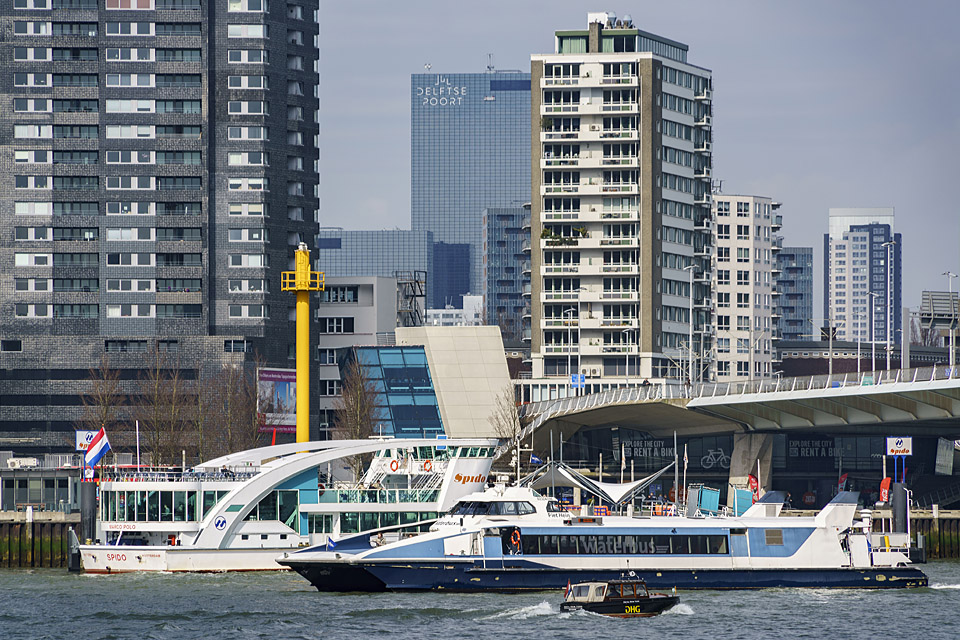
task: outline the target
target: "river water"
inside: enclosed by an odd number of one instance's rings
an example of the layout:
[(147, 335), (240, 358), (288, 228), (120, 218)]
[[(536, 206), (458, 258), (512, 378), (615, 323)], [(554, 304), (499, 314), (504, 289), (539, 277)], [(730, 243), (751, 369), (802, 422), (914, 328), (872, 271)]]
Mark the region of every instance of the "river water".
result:
[(463, 638), (506, 639), (598, 638), (604, 640), (655, 638), (735, 638), (763, 640), (793, 638), (917, 638), (924, 640), (960, 637), (960, 562), (938, 562), (924, 565), (932, 586), (916, 590), (826, 590), (700, 591), (680, 592), (681, 604), (657, 618), (620, 620), (581, 612), (559, 614), (560, 592), (546, 592), (516, 595), (419, 593), (381, 594), (320, 594), (295, 573), (171, 574), (78, 575), (56, 570), (0, 570), (0, 640), (89, 639), (288, 639), (309, 638), (366, 640), (370, 638), (459, 640)]

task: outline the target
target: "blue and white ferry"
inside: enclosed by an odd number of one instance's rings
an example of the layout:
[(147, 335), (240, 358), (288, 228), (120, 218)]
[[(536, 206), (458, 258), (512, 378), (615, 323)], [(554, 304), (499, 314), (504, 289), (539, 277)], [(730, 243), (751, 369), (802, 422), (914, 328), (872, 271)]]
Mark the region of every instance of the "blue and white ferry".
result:
[(927, 586), (927, 577), (910, 562), (907, 534), (874, 534), (867, 510), (857, 518), (857, 493), (844, 491), (814, 517), (780, 517), (783, 496), (770, 493), (738, 517), (639, 516), (579, 517), (566, 512), (555, 499), (542, 496), (530, 488), (498, 486), (463, 498), (424, 535), (373, 549), (363, 537), (348, 537), (334, 543), (285, 554), (277, 562), (294, 569), (321, 591), (381, 591), (388, 590), (515, 591), (553, 589), (574, 583), (608, 581), (629, 570), (653, 589), (710, 589), (784, 587), (902, 588)]
[[(112, 573), (138, 571), (227, 571), (284, 570), (274, 560), (283, 552), (325, 543), (329, 538), (359, 534), (380, 543), (427, 531), (432, 523), (465, 495), (484, 489), (497, 444), (495, 439), (420, 439), (350, 440), (286, 444), (243, 451), (203, 463), (186, 472), (140, 471), (118, 473), (101, 481), (96, 539), (80, 546), (82, 566), (87, 573)], [(365, 455), (372, 459), (362, 476), (356, 479), (348, 462)]]

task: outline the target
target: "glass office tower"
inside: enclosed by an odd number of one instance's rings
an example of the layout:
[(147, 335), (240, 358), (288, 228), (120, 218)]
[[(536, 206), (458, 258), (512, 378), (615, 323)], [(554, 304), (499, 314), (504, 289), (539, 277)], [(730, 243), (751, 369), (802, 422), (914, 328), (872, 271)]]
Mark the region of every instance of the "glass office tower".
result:
[(469, 268), (469, 289), (463, 289), (463, 278), (432, 278), (437, 284), (427, 306), (443, 308), (445, 302), (459, 303), (464, 293), (480, 293), (482, 289), (482, 214), (483, 208), (519, 206), (530, 199), (530, 73), (491, 71), (483, 73), (439, 74), (414, 74), (411, 78), (411, 208), (412, 230), (431, 231), (437, 243), (467, 245), (461, 252), (441, 251), (435, 267), (438, 271), (461, 272), (465, 266)]

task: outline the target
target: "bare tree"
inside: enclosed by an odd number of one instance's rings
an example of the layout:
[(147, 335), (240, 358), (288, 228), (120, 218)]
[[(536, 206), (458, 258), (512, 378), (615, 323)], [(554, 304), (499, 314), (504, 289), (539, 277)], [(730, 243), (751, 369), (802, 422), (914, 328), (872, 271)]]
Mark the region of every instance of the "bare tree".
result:
[(521, 438), (524, 425), (519, 416), (513, 386), (508, 384), (497, 394), (493, 410), (488, 419), (495, 435), (507, 446), (513, 449), (514, 453), (515, 467), (514, 471), (519, 481), (520, 474), (521, 452)]
[(98, 367), (89, 369), (89, 391), (80, 397), (84, 408), (78, 427), (80, 429), (97, 431), (102, 427), (108, 431), (120, 423), (124, 406), (127, 400), (121, 384), (119, 371), (111, 367), (107, 354), (102, 354)]
[(204, 411), (201, 426), (205, 452), (213, 457), (260, 446), (262, 438), (260, 418), (257, 409), (257, 389), (255, 368), (242, 365), (225, 365), (217, 374), (208, 378), (204, 383), (210, 393), (206, 396), (208, 409)]
[(939, 346), (942, 344), (940, 331), (930, 325), (926, 325), (917, 318), (912, 318), (910, 330), (911, 334), (911, 344), (922, 346)]
[(140, 422), (141, 431), (145, 437), (147, 451), (151, 453), (153, 465), (173, 464), (179, 459), (178, 452), (187, 448), (184, 439), (190, 415), (187, 384), (183, 377), (179, 361), (173, 360), (155, 348), (149, 355), (138, 382), (139, 402), (133, 409), (133, 417)]
[[(341, 385), (341, 394), (333, 401), (334, 412), (333, 432), (336, 439), (363, 439), (372, 435), (376, 406), (376, 390), (372, 382), (367, 378), (359, 361), (355, 359), (347, 367)], [(370, 455), (358, 455), (347, 459), (355, 477), (359, 478), (369, 462)]]

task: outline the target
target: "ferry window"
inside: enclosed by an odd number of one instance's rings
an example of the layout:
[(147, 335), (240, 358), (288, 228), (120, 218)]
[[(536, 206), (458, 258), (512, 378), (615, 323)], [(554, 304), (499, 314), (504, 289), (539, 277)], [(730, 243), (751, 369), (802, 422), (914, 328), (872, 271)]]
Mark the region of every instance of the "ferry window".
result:
[(203, 504), (202, 513), (202, 517), (206, 517), (210, 510), (216, 505), (217, 501), (217, 493), (214, 491), (204, 491), (202, 499)]
[(499, 502), (500, 512), (501, 515), (517, 515), (517, 503), (513, 502), (504, 502), (500, 503)]
[(249, 535), (245, 534), (242, 534), (241, 537), (242, 540), (247, 540), (249, 539)]
[(525, 515), (529, 514), (536, 513), (536, 509), (531, 503), (527, 502), (516, 502), (516, 511), (518, 515)]
[(359, 533), (359, 513), (355, 512), (342, 512), (340, 519), (340, 530), (341, 534), (352, 533)]
[(197, 502), (197, 491), (188, 491), (187, 494), (186, 508), (187, 506), (186, 519), (188, 521), (197, 521), (197, 512), (196, 508)]
[(570, 535), (562, 535), (560, 538), (559, 554), (578, 554), (577, 545), (577, 540), (578, 536)]
[(379, 513), (375, 512), (362, 512), (360, 515), (360, 531), (365, 531), (378, 528), (379, 526)]
[(174, 521), (183, 522), (186, 517), (186, 492), (178, 491), (173, 493), (173, 509)]
[(555, 500), (552, 500), (547, 503), (546, 511), (549, 513), (566, 513), (566, 510), (561, 506), (559, 502)]
[(268, 535), (264, 534), (261, 534), (261, 540), (266, 540), (268, 539)]
[(173, 521), (173, 503), (172, 492), (166, 491), (162, 491), (160, 494), (160, 503), (161, 521)]
[(765, 543), (769, 546), (783, 546), (783, 533), (782, 529), (765, 529)]

